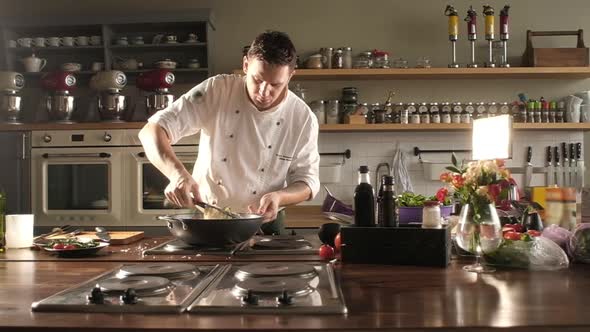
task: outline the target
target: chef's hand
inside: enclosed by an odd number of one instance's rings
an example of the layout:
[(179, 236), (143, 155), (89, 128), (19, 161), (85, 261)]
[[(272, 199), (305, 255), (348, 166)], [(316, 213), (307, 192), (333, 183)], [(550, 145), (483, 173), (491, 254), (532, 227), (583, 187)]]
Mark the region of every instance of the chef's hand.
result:
[(276, 219), (278, 212), (280, 200), (279, 194), (276, 192), (271, 192), (262, 196), (259, 203), (258, 208), (251, 204), (248, 208), (251, 213), (262, 215), (264, 223), (272, 221)]
[(179, 207), (194, 208), (194, 203), (202, 201), (199, 192), (199, 186), (193, 178), (187, 171), (178, 176), (170, 179), (170, 182), (165, 189), (165, 194), (166, 198)]

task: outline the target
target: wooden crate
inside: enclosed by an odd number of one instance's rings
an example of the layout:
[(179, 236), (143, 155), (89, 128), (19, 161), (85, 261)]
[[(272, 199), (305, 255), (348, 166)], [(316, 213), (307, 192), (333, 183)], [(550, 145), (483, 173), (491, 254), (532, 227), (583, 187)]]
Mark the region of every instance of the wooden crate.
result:
[[(580, 67), (589, 66), (589, 49), (585, 47), (583, 37), (583, 29), (575, 31), (535, 31), (527, 30), (526, 50), (523, 56), (523, 63), (525, 66), (538, 67)], [(532, 36), (577, 36), (577, 47), (573, 48), (534, 48), (532, 44)]]

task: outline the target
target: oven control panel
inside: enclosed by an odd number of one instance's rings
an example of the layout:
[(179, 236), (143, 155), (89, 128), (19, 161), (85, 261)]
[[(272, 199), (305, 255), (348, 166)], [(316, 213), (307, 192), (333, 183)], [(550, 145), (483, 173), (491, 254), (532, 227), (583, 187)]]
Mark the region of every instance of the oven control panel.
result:
[(32, 141), (31, 143), (33, 148), (44, 147), (77, 147), (110, 146), (131, 145), (126, 130), (113, 130), (108, 129), (104, 130), (67, 130), (45, 131), (32, 131)]

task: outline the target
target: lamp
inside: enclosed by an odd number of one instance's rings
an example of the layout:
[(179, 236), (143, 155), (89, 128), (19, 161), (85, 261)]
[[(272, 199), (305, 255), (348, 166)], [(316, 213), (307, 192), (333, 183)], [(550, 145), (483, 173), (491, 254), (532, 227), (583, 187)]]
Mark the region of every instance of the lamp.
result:
[(512, 131), (512, 121), (510, 115), (503, 115), (487, 118), (482, 118), (473, 120), (472, 133), (472, 160), (509, 159), (512, 157), (512, 147), (511, 143)]

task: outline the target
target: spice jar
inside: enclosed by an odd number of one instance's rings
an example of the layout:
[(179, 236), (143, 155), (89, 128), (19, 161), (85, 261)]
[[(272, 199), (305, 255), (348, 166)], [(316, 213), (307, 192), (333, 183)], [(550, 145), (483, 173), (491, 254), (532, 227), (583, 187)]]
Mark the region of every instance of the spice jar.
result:
[(371, 68), (373, 65), (372, 53), (371, 51), (367, 51), (365, 52), (361, 52), (357, 58), (356, 59), (353, 65), (354, 68)]
[(452, 122), (451, 113), (452, 111), (451, 106), (449, 102), (443, 102), (441, 105), (441, 123), (450, 123)]
[(502, 115), (511, 114), (509, 104), (508, 102), (504, 102), (500, 104), (500, 108), (499, 113)]
[(469, 102), (465, 107), (462, 113), (461, 114), (461, 123), (467, 124), (471, 123), (471, 121), (474, 111), (475, 113), (475, 108), (473, 105), (473, 103)]
[(488, 115), (486, 105), (484, 102), (478, 102), (476, 106), (476, 112), (475, 117), (476, 119), (488, 117)]
[(313, 101), (310, 103), (310, 107), (312, 111), (317, 118), (318, 120), (318, 124), (326, 124), (325, 104), (324, 100), (315, 100), (317, 101)]
[(373, 67), (376, 68), (389, 68), (389, 53), (384, 51), (374, 50), (373, 53)]
[(341, 49), (339, 49), (334, 52), (332, 63), (332, 68), (338, 69), (342, 69), (344, 65), (343, 61), (343, 50)]
[(422, 216), (422, 228), (441, 228), (441, 214), (440, 203), (437, 201), (425, 201), (424, 204)]
[(492, 117), (496, 116), (498, 112), (498, 108), (496, 103), (494, 102), (489, 102), (487, 106), (487, 111), (488, 117)]
[(419, 114), (415, 103), (409, 103), (407, 107), (408, 112), (410, 120), (410, 123), (415, 124), (419, 124), (420, 122), (420, 114)]
[(430, 117), (429, 110), (427, 104), (428, 103), (422, 102), (424, 103), (420, 103), (420, 105), (418, 109), (418, 112), (420, 116), (420, 123), (426, 124), (430, 123)]
[(440, 113), (439, 110), (438, 103), (435, 102), (430, 104), (429, 114), (430, 116), (430, 122), (433, 123), (440, 123), (441, 121)]
[(397, 103), (393, 108), (393, 123), (400, 123), (407, 124), (409, 121), (409, 116), (407, 110), (407, 108), (405, 108), (403, 103)]
[(338, 124), (339, 122), (339, 100), (328, 100), (326, 107), (326, 123), (329, 124)]
[(463, 107), (461, 103), (460, 102), (456, 102), (452, 104), (452, 111), (451, 122), (454, 123), (462, 123), (461, 116), (463, 112)]

